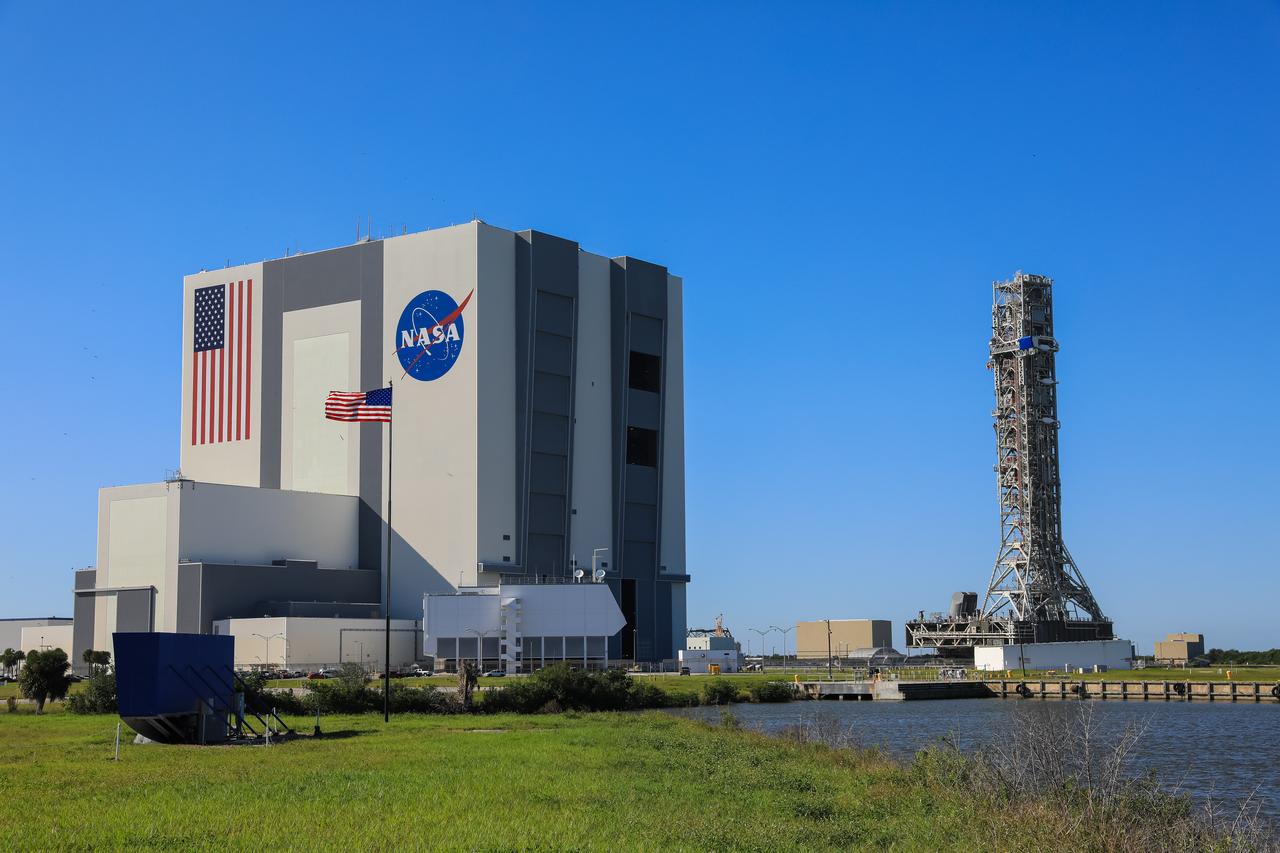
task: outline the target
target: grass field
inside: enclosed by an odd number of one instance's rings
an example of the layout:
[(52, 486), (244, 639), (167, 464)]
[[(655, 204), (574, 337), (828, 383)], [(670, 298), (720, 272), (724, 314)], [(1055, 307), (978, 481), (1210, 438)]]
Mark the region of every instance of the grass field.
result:
[(927, 786), (906, 770), (877, 756), (769, 739), (729, 727), (713, 727), (659, 713), (468, 717), (404, 717), (385, 726), (377, 715), (325, 718), (325, 738), (303, 738), (275, 746), (187, 747), (123, 744), (120, 762), (111, 760), (116, 717), (77, 716), (58, 711), (44, 716), (0, 713), (0, 828), (5, 849), (425, 849), (511, 850), (524, 849), (662, 850), (885, 848), (913, 850), (962, 849), (1049, 849), (1072, 843), (1088, 849), (1099, 844), (1087, 826), (1068, 831), (1042, 814), (994, 807), (959, 789)]

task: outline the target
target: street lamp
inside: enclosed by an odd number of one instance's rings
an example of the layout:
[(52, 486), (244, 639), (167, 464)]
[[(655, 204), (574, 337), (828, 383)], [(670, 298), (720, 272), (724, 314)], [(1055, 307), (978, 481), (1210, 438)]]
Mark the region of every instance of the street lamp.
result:
[(278, 632), (271, 635), (266, 635), (255, 633), (253, 635), (264, 640), (266, 647), (264, 654), (266, 660), (265, 662), (267, 666), (271, 666), (271, 658), (269, 653), (270, 645), (270, 640), (277, 637), (285, 637), (284, 633)]
[(476, 655), (477, 667), (477, 676), (483, 671), (483, 639), (491, 634), (496, 634), (497, 630), (491, 629), (481, 630), (468, 627), (467, 631), (477, 636), (477, 651)]
[(760, 635), (761, 651), (761, 671), (764, 672), (766, 667), (765, 647), (764, 636), (776, 629), (771, 628), (767, 629), (749, 628), (747, 629)]
[(784, 629), (776, 626), (771, 626), (772, 630), (775, 630), (782, 634), (784, 639), (783, 664), (783, 672), (786, 673), (787, 643), (787, 635), (795, 626), (788, 627)]

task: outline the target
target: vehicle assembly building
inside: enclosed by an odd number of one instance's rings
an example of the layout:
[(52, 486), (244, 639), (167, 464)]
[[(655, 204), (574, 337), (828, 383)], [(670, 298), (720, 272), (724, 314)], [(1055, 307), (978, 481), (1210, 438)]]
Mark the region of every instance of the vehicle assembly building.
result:
[(921, 614), (905, 626), (908, 646), (934, 648), (944, 655), (969, 656), (977, 646), (1113, 640), (1113, 623), (1106, 618), (1065, 545), (1062, 531), (1057, 399), (1055, 357), (1060, 347), (1054, 333), (1052, 279), (1018, 272), (1011, 280), (994, 282), (989, 369), (993, 371), (995, 386), (996, 471), (1000, 510), (1001, 540), (986, 594), (980, 608), (976, 592), (955, 593), (948, 613)]
[[(585, 252), (575, 242), (534, 231), (513, 232), (476, 222), (192, 275), (184, 279), (180, 472), (163, 483), (106, 488), (100, 492), (97, 563), (76, 575), (73, 662), (88, 648), (110, 650), (113, 631), (237, 632), (234, 620), (272, 619), (247, 636), (312, 619), (366, 620), (384, 615), (421, 624), (424, 597), (509, 584), (571, 584), (576, 568), (599, 569), (624, 622), (606, 640), (610, 659), (653, 661), (673, 658), (685, 639), (685, 566), (682, 281), (662, 266), (628, 257), (609, 258)], [(340, 423), (325, 418), (329, 392), (374, 389), (393, 389), (394, 467), (388, 475), (388, 427), (380, 423)], [(283, 640), (260, 654), (279, 661), (288, 657)], [(331, 664), (339, 662), (339, 627), (333, 628)], [(389, 602), (383, 581), (389, 558), (393, 568)]]

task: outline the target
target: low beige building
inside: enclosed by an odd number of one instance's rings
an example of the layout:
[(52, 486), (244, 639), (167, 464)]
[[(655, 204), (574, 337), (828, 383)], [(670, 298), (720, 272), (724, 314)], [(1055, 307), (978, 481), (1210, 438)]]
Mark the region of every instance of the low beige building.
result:
[(60, 647), (70, 658), (72, 650), (73, 625), (69, 622), (65, 624), (57, 624), (41, 626), (22, 627), (19, 647), (24, 653), (29, 654), (33, 651), (45, 651)]
[(1186, 665), (1191, 661), (1205, 654), (1204, 634), (1192, 633), (1169, 633), (1164, 641), (1156, 641), (1155, 646), (1155, 658), (1157, 662), (1175, 665)]
[[(826, 660), (829, 651), (835, 657), (847, 656), (856, 650), (892, 646), (892, 623), (888, 620), (864, 619), (834, 619), (797, 622), (796, 629), (795, 658)], [(830, 645), (828, 645), (828, 624), (830, 628)]]

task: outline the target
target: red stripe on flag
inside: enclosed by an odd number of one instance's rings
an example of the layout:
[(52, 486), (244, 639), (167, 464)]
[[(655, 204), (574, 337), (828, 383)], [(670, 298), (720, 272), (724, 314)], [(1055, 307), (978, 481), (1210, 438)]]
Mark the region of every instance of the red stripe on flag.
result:
[(253, 301), (253, 280), (248, 278), (248, 295), (246, 328), (247, 334), (245, 353), (246, 388), (245, 401), (245, 439), (249, 439), (251, 432), (250, 423), (252, 392), (252, 353), (253, 333), (252, 329)]
[(240, 304), (241, 304), (239, 289), (234, 284), (231, 288), (232, 298), (232, 314), (233, 328), (232, 343), (235, 365), (235, 394), (233, 402), (234, 432), (235, 440), (239, 441), (241, 436), (240, 419), (241, 409), (240, 405), (241, 371), (238, 344), (236, 333), (239, 327)]
[(218, 442), (222, 443), (224, 434), (225, 404), (224, 388), (225, 384), (225, 360), (226, 346), (224, 337), (224, 346), (218, 351), (218, 391), (217, 398), (218, 402), (217, 437)]
[(205, 394), (206, 366), (203, 350), (196, 355), (200, 360), (200, 384), (198, 390), (200, 402), (199, 414), (200, 428), (200, 444), (205, 444)]
[(197, 414), (199, 394), (198, 384), (199, 378), (199, 353), (193, 351), (191, 355), (192, 361), (192, 379), (190, 388), (191, 404), (191, 443), (194, 447), (196, 443), (197, 431)]

